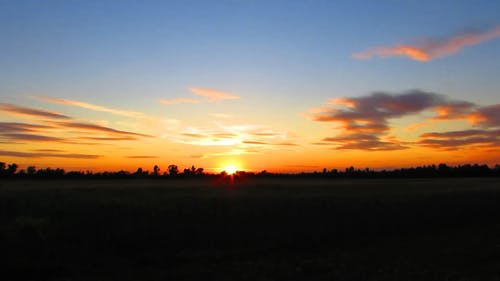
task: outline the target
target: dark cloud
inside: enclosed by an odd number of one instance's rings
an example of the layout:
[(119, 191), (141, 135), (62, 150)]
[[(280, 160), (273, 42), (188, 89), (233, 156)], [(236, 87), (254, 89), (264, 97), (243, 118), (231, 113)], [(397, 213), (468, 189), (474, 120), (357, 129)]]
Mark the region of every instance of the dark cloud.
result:
[(53, 152), (60, 153), (65, 152), (65, 151), (57, 149), (34, 149), (30, 151), (39, 152)]
[(479, 125), (486, 127), (491, 127), (493, 128), (500, 127), (500, 104), (497, 104), (488, 106), (481, 107), (480, 106), (472, 116), (472, 121), (476, 121)]
[(26, 152), (8, 151), (0, 150), (0, 156), (20, 157), (21, 158), (42, 158), (46, 157), (55, 158), (62, 158), (85, 159), (96, 159), (101, 157), (103, 156), (97, 155), (87, 154), (83, 154), (61, 153), (53, 153), (45, 152), (47, 153), (39, 152), (34, 153), (32, 152)]
[(73, 122), (51, 122), (51, 123), (60, 127), (67, 128), (98, 132), (123, 136), (124, 135), (142, 137), (153, 137), (150, 135), (143, 134), (131, 132), (118, 130), (111, 128), (94, 124), (89, 123)]
[(26, 107), (19, 106), (5, 103), (0, 103), (0, 111), (1, 111), (14, 114), (31, 116), (36, 117), (41, 117), (55, 119), (72, 119), (69, 117), (56, 112), (54, 112), (38, 109)]
[(371, 134), (347, 134), (344, 136), (324, 138), (322, 142), (328, 142), (336, 145), (335, 149), (344, 150), (358, 150), (377, 151), (400, 150), (408, 148), (400, 143), (396, 140), (390, 141), (382, 141), (377, 135)]
[(420, 137), (420, 139), (417, 143), (422, 146), (439, 149), (450, 150), (454, 150), (464, 146), (481, 145), (479, 146), (500, 147), (500, 128), (495, 130), (464, 130), (460, 131), (438, 132), (423, 133)]
[[(464, 119), (484, 128), (489, 128), (500, 126), (500, 105), (496, 105), (481, 107), (466, 101), (450, 99), (443, 95), (419, 90), (413, 90), (398, 94), (377, 92), (367, 96), (332, 100), (328, 103), (333, 107), (323, 108), (312, 114), (312, 120), (323, 122), (333, 122), (339, 124), (340, 133), (336, 136), (323, 139), (319, 144), (331, 143), (335, 149), (355, 149), (371, 151), (384, 150), (396, 150), (408, 148), (407, 144), (400, 141), (393, 137), (389, 138), (386, 136), (391, 128), (388, 120), (420, 113), (430, 109), (438, 114), (430, 120), (455, 120)], [(432, 140), (430, 135), (423, 135), (421, 141), (417, 144), (435, 147), (440, 143), (447, 147), (453, 144), (462, 145), (469, 143), (488, 143), (490, 136), (483, 139), (476, 136), (472, 137), (468, 141), (463, 139), (447, 142), (442, 138)]]
[(450, 101), (444, 102), (435, 106), (434, 109), (439, 115), (431, 119), (434, 120), (448, 120), (463, 119), (467, 117), (476, 107), (476, 105), (472, 103), (463, 101)]
[(50, 129), (54, 127), (44, 125), (30, 124), (25, 123), (7, 122), (0, 122), (0, 132), (4, 133), (9, 132), (35, 132), (46, 129)]
[(8, 133), (6, 134), (0, 134), (0, 138), (9, 139), (9, 140), (18, 141), (27, 141), (48, 142), (62, 142), (66, 140), (61, 138), (56, 137), (52, 137), (43, 135), (32, 134), (14, 133)]
[(312, 114), (313, 120), (323, 122), (334, 122), (340, 124), (341, 133), (334, 137), (325, 138), (322, 143), (332, 143), (336, 149), (358, 149), (371, 151), (384, 150), (395, 150), (408, 148), (394, 139), (388, 141), (380, 139), (390, 130), (388, 119), (397, 118), (416, 113), (442, 105), (452, 106), (456, 104), (462, 107), (465, 103), (450, 101), (444, 96), (419, 90), (412, 90), (399, 94), (392, 94), (381, 92), (376, 92), (368, 96), (351, 98), (335, 99), (329, 102), (334, 108), (324, 108), (319, 112)]
[(413, 90), (400, 94), (390, 94), (381, 92), (377, 92), (365, 97), (348, 98), (332, 100), (331, 104), (335, 106), (344, 105), (344, 108), (331, 108), (313, 115), (313, 120), (327, 122), (339, 122), (344, 123), (351, 127), (362, 129), (364, 126), (371, 130), (372, 128), (377, 130), (384, 129), (388, 129), (387, 123), (387, 119), (392, 118), (401, 117), (413, 113), (417, 113), (443, 103), (444, 97), (433, 93), (417, 90)]

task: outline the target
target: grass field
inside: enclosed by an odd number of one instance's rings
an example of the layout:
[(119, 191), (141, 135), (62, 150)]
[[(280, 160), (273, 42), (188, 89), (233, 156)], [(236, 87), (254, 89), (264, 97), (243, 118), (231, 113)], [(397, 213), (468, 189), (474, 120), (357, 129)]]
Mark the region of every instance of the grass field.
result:
[(329, 180), (328, 179), (239, 179), (232, 184), (221, 180), (161, 180), (147, 179), (125, 180), (0, 180), (0, 247), (2, 280), (429, 280), (500, 280), (500, 184), (498, 178), (490, 178)]

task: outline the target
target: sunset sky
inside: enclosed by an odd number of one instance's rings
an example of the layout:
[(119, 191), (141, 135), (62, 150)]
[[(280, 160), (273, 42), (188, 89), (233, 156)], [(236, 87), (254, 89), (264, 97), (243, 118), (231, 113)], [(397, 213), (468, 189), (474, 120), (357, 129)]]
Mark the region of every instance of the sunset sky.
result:
[(164, 171), (170, 163), (182, 168), (194, 165), (217, 173), (231, 164), (241, 170), (287, 172), (353, 167), (379, 169), (445, 163), (453, 165), (467, 163), (500, 164), (500, 1), (428, 1), (406, 0), (371, 1), (284, 0), (158, 1), (74, 1), (70, 0), (48, 1), (0, 0), (0, 162), (15, 162), (21, 166), (60, 167), (70, 170), (134, 170), (140, 167), (151, 170), (156, 163)]

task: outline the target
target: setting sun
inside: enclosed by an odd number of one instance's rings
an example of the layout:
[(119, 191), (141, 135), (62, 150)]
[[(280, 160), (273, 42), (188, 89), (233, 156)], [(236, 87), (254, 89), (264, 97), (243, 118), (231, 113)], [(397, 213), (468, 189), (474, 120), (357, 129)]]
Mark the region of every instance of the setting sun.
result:
[(235, 174), (238, 170), (238, 168), (234, 165), (231, 164), (226, 166), (223, 169), (223, 171), (227, 172), (226, 173), (230, 175)]

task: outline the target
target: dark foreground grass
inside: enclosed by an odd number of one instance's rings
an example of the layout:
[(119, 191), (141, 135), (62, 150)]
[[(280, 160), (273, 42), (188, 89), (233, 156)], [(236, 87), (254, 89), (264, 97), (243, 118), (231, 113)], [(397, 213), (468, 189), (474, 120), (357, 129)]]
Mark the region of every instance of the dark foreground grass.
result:
[(500, 280), (500, 184), (497, 178), (466, 178), (460, 179), (325, 180), (283, 179), (238, 180), (231, 186), (227, 181), (189, 180), (84, 180), (80, 181), (58, 180), (13, 180), (0, 182), (0, 274), (4, 280), (388, 280)]

